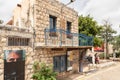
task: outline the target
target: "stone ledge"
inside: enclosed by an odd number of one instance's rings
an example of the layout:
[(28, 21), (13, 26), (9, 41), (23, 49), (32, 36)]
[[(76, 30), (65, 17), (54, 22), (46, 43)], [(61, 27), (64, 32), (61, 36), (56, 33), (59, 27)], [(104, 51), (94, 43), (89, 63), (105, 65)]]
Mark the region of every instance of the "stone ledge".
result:
[(23, 27), (20, 28), (20, 27), (12, 25), (6, 25), (0, 24), (0, 29), (3, 30), (10, 31), (14, 31), (23, 32), (32, 33), (32, 32), (29, 28)]

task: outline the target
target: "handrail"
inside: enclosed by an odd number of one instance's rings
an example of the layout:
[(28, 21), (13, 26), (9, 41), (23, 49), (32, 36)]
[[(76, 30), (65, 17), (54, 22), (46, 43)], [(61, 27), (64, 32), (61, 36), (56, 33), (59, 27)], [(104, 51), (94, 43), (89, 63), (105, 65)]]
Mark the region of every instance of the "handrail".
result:
[(81, 34), (75, 33), (71, 33), (62, 29), (47, 29), (47, 27), (44, 31), (45, 35), (45, 45), (49, 45), (47, 46), (51, 45), (60, 46), (93, 46), (93, 37), (88, 36), (84, 34), (79, 33)]

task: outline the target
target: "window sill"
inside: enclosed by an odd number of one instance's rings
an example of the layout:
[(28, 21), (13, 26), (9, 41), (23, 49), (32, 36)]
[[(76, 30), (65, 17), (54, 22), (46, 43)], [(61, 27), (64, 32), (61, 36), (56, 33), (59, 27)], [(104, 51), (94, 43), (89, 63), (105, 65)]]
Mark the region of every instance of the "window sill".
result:
[(72, 39), (73, 37), (73, 35), (71, 34), (67, 34), (67, 38)]
[(51, 32), (50, 31), (49, 36), (56, 37), (58, 36), (56, 32)]

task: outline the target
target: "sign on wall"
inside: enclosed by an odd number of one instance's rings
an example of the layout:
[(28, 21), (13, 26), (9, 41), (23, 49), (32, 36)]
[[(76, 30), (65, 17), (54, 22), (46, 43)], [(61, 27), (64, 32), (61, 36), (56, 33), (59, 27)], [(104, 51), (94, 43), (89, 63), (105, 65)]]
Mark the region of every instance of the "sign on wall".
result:
[(4, 80), (25, 80), (25, 50), (5, 50), (4, 53)]
[(5, 50), (4, 53), (4, 58), (6, 62), (14, 62), (21, 61), (25, 60), (25, 50)]

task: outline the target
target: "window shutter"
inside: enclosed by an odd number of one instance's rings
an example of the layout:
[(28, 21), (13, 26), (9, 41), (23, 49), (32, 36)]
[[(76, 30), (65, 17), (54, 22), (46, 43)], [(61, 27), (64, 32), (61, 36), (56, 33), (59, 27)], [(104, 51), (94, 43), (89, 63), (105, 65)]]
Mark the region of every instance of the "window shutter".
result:
[(61, 56), (61, 61), (60, 66), (61, 64), (61, 72), (66, 71), (66, 56), (64, 55), (65, 56)]
[(53, 59), (54, 69), (55, 70), (53, 71), (60, 72), (60, 57), (59, 56), (55, 56)]

